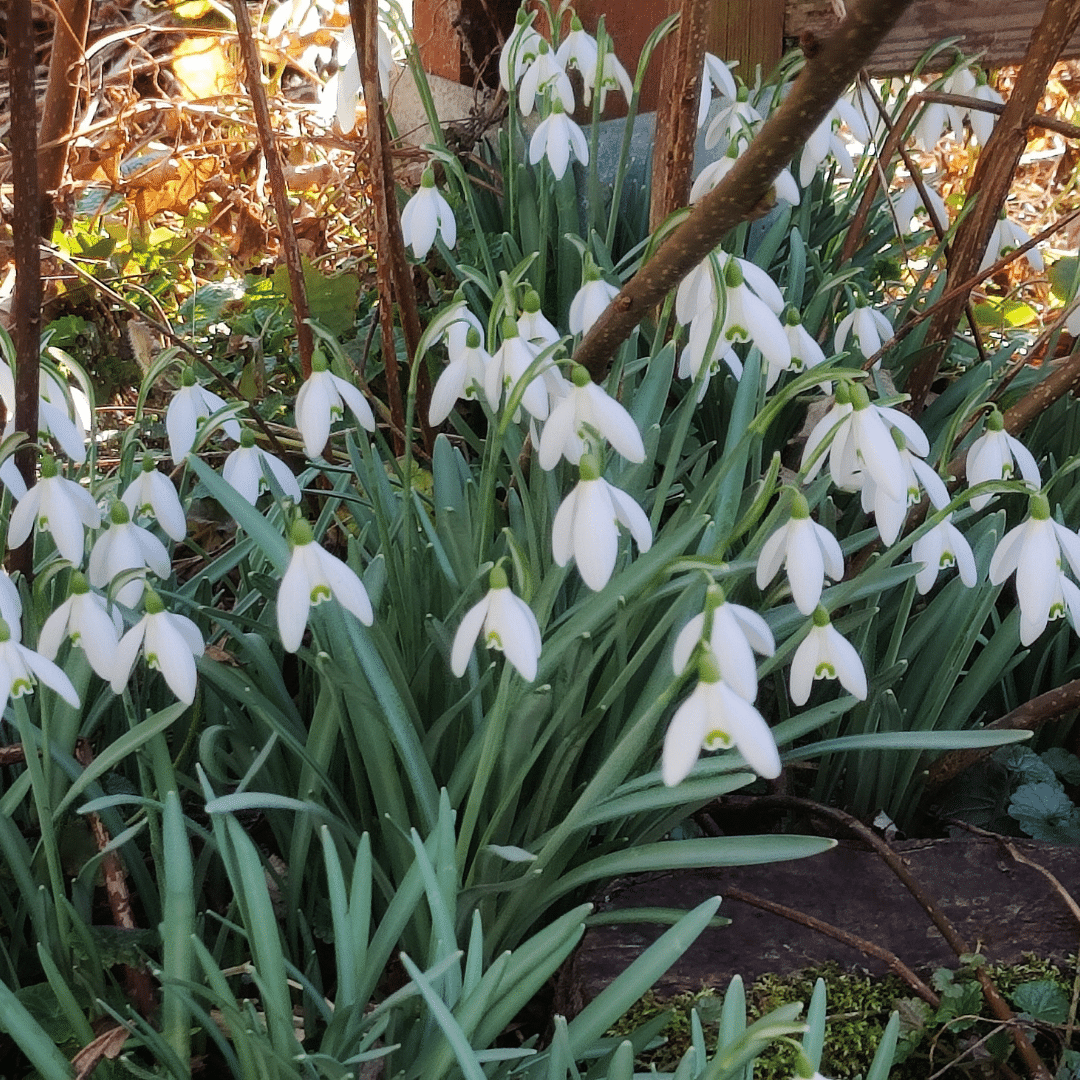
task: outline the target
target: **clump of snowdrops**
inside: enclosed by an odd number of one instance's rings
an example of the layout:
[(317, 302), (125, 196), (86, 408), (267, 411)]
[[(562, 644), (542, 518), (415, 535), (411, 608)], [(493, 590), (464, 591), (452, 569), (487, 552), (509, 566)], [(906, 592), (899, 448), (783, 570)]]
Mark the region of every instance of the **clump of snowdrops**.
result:
[[(837, 267), (838, 239), (876, 131), (859, 100), (841, 101), (776, 187), (777, 211), (725, 239), (617, 353), (602, 383), (570, 360), (572, 349), (650, 250), (624, 189), (629, 135), (609, 189), (596, 167), (604, 95), (627, 97), (632, 121), (645, 64), (670, 22), (653, 34), (632, 82), (603, 30), (593, 39), (564, 6), (520, 15), (499, 66), (512, 114), (496, 149), (502, 195), (473, 184), (465, 165), (439, 141), (418, 192), (403, 206), (404, 239), (418, 260), (436, 251), (455, 286), (425, 331), (408, 378), (406, 455), (394, 457), (338, 341), (326, 333), (293, 408), (298, 438), (284, 446), (169, 350), (146, 378), (174, 366), (181, 380), (165, 414), (172, 474), (137, 426), (127, 433), (120, 472), (98, 475), (85, 398), (61, 354), (43, 368), (40, 479), (27, 491), (5, 460), (9, 544), (34, 536), (34, 586), (0, 577), (0, 684), (24, 748), (47, 747), (6, 794), (0, 845), (21, 871), (6, 908), (43, 944), (7, 953), (7, 980), (49, 983), (79, 1045), (90, 1041), (89, 1017), (111, 1012), (157, 1069), (185, 1076), (192, 1052), (212, 1052), (236, 1075), (328, 1075), (378, 1056), (421, 1076), (565, 1073), (586, 1054), (603, 1055), (608, 1076), (624, 1076), (648, 1031), (617, 1047), (597, 1040), (713, 917), (717, 904), (647, 916), (677, 925), (546, 1049), (497, 1050), (494, 1039), (581, 938), (589, 906), (572, 906), (592, 886), (619, 873), (803, 857), (831, 846), (814, 836), (664, 838), (698, 806), (808, 758), (826, 758), (816, 784), (897, 814), (917, 797), (919, 752), (1006, 742), (1017, 735), (974, 730), (979, 706), (1018, 651), (1077, 613), (1080, 540), (1050, 496), (1055, 475), (1006, 430), (991, 398), (1007, 352), (976, 364), (959, 345), (950, 389), (915, 423), (896, 390), (918, 334), (880, 353), (901, 318), (924, 299), (873, 276), (895, 250), (892, 215), (882, 206), (854, 263)], [(138, 894), (161, 996), (160, 1024), (122, 1012), (90, 919), (98, 855), (65, 880), (58, 831), (99, 814)], [(718, 182), (784, 88), (740, 85), (727, 65), (709, 56), (699, 122), (717, 156), (699, 174), (694, 199)], [(232, 541), (178, 576), (188, 501), (213, 498), (237, 525)], [(43, 1075), (61, 1075), (53, 1044), (9, 988), (10, 1030)], [(734, 1010), (726, 1037), (732, 1069), (770, 1039), (803, 1029), (785, 1012), (742, 1032)], [(416, 408), (440, 431), (428, 460), (414, 446)], [(573, 70), (594, 115), (588, 134), (578, 125)], [(684, 1075), (727, 1075), (702, 1050)], [(381, 978), (399, 949), (403, 987), (391, 994)], [(962, 454), (968, 483), (949, 489), (946, 465)], [(91, 766), (74, 759), (80, 737), (98, 746)], [(242, 813), (260, 816), (258, 845), (238, 823)], [(848, 775), (851, 750), (878, 764)], [(429, 399), (417, 395), (423, 365), (433, 376)], [(24, 827), (39, 822), (36, 861)], [(346, 65), (336, 90), (352, 106)], [(942, 656), (941, 632), (960, 619)]]

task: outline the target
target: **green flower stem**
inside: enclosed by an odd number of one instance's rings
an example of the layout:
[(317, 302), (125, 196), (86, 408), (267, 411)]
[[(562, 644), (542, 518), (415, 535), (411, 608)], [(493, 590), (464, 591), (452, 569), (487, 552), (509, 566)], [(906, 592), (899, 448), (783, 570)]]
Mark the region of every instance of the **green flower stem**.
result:
[(606, 249), (611, 250), (614, 242), (620, 208), (622, 191), (631, 149), (634, 126), (644, 79), (653, 52), (658, 45), (676, 26), (679, 18), (678, 13), (668, 17), (655, 28), (643, 47), (633, 85), (632, 94), (623, 128), (623, 137), (612, 192), (612, 199), (605, 240)]
[[(35, 729), (31, 721), (24, 697), (18, 697), (11, 702), (25, 755), (26, 766), (30, 777), (30, 786), (41, 834), (40, 845), (44, 852), (52, 894), (52, 908), (56, 919), (60, 942), (69, 957), (73, 939), (73, 932), (66, 904), (66, 886), (53, 819), (53, 813), (43, 763), (49, 756), (46, 733)], [(39, 749), (43, 751), (39, 758)]]
[(591, 811), (621, 784), (641, 759), (652, 737), (657, 722), (673, 702), (684, 681), (673, 679), (671, 684), (661, 693), (623, 736), (613, 751), (600, 767), (568, 813), (547, 839), (531, 866), (538, 879), (536, 886), (526, 890), (519, 890), (506, 905), (494, 926), (493, 939), (500, 940), (523, 919), (522, 905), (535, 903), (542, 881), (540, 873), (562, 856), (564, 846), (586, 823)]
[(488, 711), (480, 756), (458, 831), (456, 859), (459, 870), (463, 870), (467, 859), (481, 809), (486, 797), (489, 784), (503, 746), (509, 709), (509, 690), (512, 678), (512, 667), (505, 662), (494, 706)]

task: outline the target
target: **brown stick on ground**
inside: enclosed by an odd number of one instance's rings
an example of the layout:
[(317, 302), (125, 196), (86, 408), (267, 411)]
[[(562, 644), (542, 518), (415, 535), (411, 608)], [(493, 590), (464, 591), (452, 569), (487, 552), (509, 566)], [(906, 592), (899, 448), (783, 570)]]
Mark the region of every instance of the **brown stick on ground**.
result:
[[(1042, 17), (1034, 30), (1014, 89), (977, 163), (967, 200), (975, 199), (972, 209), (957, 228), (948, 265), (949, 282), (967, 279), (977, 271), (999, 215), (1008, 195), (1016, 168), (1027, 143), (1027, 131), (1037, 113), (1049, 74), (1060, 53), (1080, 22), (1080, 0), (1047, 0)], [(922, 410), (928, 393), (954, 334), (964, 305), (964, 297), (960, 297), (942, 308), (932, 323), (928, 335), (932, 352), (914, 368), (906, 388), (911, 397), (911, 412), (917, 416)]]
[[(875, 850), (927, 913), (931, 920), (958, 957), (970, 955), (972, 951), (931, 896), (926, 892), (898, 854), (881, 838), (856, 818), (841, 810), (798, 797), (779, 795), (764, 797), (756, 802), (756, 806), (792, 809), (827, 818), (841, 825)], [(1008, 1024), (1014, 1043), (1028, 1073), (1035, 1080), (1053, 1080), (1052, 1075), (1019, 1025), (1014, 1023), (1015, 1015), (984, 968), (980, 965), (974, 972), (990, 1010), (998, 1020)]]
[(679, 22), (674, 34), (665, 44), (656, 122), (657, 144), (654, 150), (651, 187), (650, 230), (655, 231), (668, 215), (688, 204), (697, 131), (697, 109), (701, 86), (710, 4), (709, 0), (681, 0)]
[(886, 963), (890, 969), (936, 1010), (941, 998), (896, 955), (879, 945), (810, 915), (732, 886), (725, 886), (722, 890), (724, 898), (748, 904), (808, 927)]
[[(1080, 707), (1080, 678), (1058, 687), (1024, 703), (1017, 708), (987, 725), (987, 730), (1036, 730), (1044, 724)], [(974, 750), (955, 750), (942, 755), (930, 767), (925, 787), (924, 800), (961, 773), (994, 752), (994, 748)]]
[(826, 116), (832, 106), (906, 8), (911, 0), (860, 0), (849, 5), (849, 13), (834, 34), (811, 55), (781, 106), (767, 119), (754, 140), (719, 184), (692, 209), (688, 217), (667, 239), (656, 254), (621, 291), (578, 346), (573, 359), (587, 368), (595, 379), (603, 376), (613, 352), (647, 313), (717, 245), (726, 232), (745, 218), (764, 199), (777, 176)]
[[(110, 851), (101, 858), (107, 896), (114, 923), (118, 928), (130, 930), (138, 929), (133, 915), (130, 894), (123, 864), (117, 851)], [(137, 1011), (144, 1017), (151, 1016), (155, 1007), (153, 990), (149, 972), (144, 968), (124, 965), (125, 980), (129, 994)], [(104, 824), (95, 812), (85, 815), (98, 850), (104, 851), (111, 839)], [(90, 744), (85, 739), (79, 739), (76, 744), (74, 757), (86, 769), (92, 764), (94, 757)]]
[(245, 73), (245, 80), (255, 116), (260, 145), (265, 159), (275, 213), (290, 285), (297, 332), (297, 342), (302, 374), (305, 379), (310, 375), (314, 343), (313, 333), (308, 321), (310, 314), (307, 298), (301, 257), (283, 170), (274, 135), (262, 74), (262, 66), (245, 0), (232, 0)]
[(38, 154), (41, 193), (40, 226), (41, 235), (47, 239), (51, 237), (55, 213), (55, 200), (50, 197), (62, 184), (78, 97), (80, 67), (83, 63), (91, 5), (90, 0), (62, 0), (54, 7), (55, 23), (47, 84), (43, 105)]

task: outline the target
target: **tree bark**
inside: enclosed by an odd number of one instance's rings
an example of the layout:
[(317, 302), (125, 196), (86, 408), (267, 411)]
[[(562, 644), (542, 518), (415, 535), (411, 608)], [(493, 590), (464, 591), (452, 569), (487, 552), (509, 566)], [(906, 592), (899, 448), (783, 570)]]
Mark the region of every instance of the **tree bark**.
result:
[(55, 215), (55, 202), (52, 196), (61, 186), (66, 165), (78, 97), (80, 67), (83, 62), (91, 7), (90, 0), (62, 0), (55, 8), (55, 25), (47, 84), (43, 107), (39, 140), (38, 161), (41, 200), (41, 235), (47, 239), (51, 236)]
[[(15, 382), (15, 429), (26, 433), (32, 442), (37, 439), (38, 426), (41, 308), (41, 289), (39, 231), (39, 198), (34, 56), (35, 50), (31, 0), (8, 0), (8, 56), (11, 91), (11, 149), (13, 184), (13, 210), (12, 223), (16, 276), (14, 302), (16, 359)], [(36, 452), (31, 444), (17, 451), (15, 461), (28, 488), (36, 481)], [(12, 552), (11, 569), (20, 571), (28, 578), (32, 575), (33, 535), (21, 547)]]
[(602, 376), (614, 351), (652, 307), (716, 246), (725, 233), (746, 217), (765, 198), (777, 175), (826, 116), (831, 107), (912, 0), (862, 0), (850, 7), (848, 16), (831, 38), (815, 49), (782, 105), (769, 117), (750, 146), (716, 188), (692, 209), (687, 220), (664, 242), (657, 254), (622, 290), (579, 345), (573, 359), (587, 368), (595, 379)]
[[(1027, 132), (1037, 114), (1050, 72), (1060, 53), (1080, 22), (1080, 0), (1048, 0), (1042, 18), (1032, 34), (1020, 74), (1003, 112), (979, 157), (968, 195), (968, 201), (975, 200), (972, 209), (957, 229), (948, 260), (947, 284), (966, 280), (976, 273), (1010, 189), (1015, 171), (1027, 143)], [(959, 294), (950, 304), (943, 306), (931, 324), (927, 337), (933, 350), (913, 371), (906, 388), (911, 397), (911, 412), (916, 416), (920, 413), (958, 325), (967, 297)]]
[(654, 153), (651, 188), (650, 229), (654, 232), (668, 215), (687, 204), (691, 185), (697, 129), (697, 115), (708, 26), (710, 0), (681, 0), (679, 22), (673, 40), (669, 39), (664, 48), (659, 101), (656, 117), (656, 148)]

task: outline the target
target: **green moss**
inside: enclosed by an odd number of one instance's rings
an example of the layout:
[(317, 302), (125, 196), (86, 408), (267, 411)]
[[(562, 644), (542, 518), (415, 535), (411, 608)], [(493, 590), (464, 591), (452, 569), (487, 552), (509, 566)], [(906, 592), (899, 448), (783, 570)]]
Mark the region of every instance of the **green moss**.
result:
[[(997, 1022), (987, 1017), (972, 964), (925, 974), (943, 997), (942, 1006), (936, 1013), (896, 976), (876, 977), (832, 963), (787, 976), (766, 974), (747, 988), (748, 1023), (789, 1002), (808, 1003), (818, 977), (826, 980), (828, 1015), (822, 1069), (826, 1076), (865, 1075), (893, 1010), (901, 1011), (901, 1037), (890, 1080), (921, 1080), (961, 1054), (975, 1039), (988, 1035)], [(714, 1048), (725, 987), (704, 987), (664, 999), (649, 991), (609, 1034), (625, 1036), (667, 1009), (672, 1017), (663, 1031), (664, 1043), (638, 1056), (638, 1068), (672, 1072), (690, 1044), (691, 1010), (697, 1009), (710, 1053)], [(1006, 999), (1019, 985), (1040, 980), (1052, 981), (1071, 996), (1080, 961), (1072, 956), (1062, 968), (1045, 958), (1029, 955), (1016, 965), (992, 965), (987, 969)], [(754, 1080), (790, 1080), (794, 1063), (794, 1049), (782, 1045), (770, 1049), (757, 1060)], [(1011, 1046), (1007, 1037), (989, 1043), (990, 1050), (1006, 1056)], [(1040, 1047), (1052, 1067), (1061, 1047)]]

